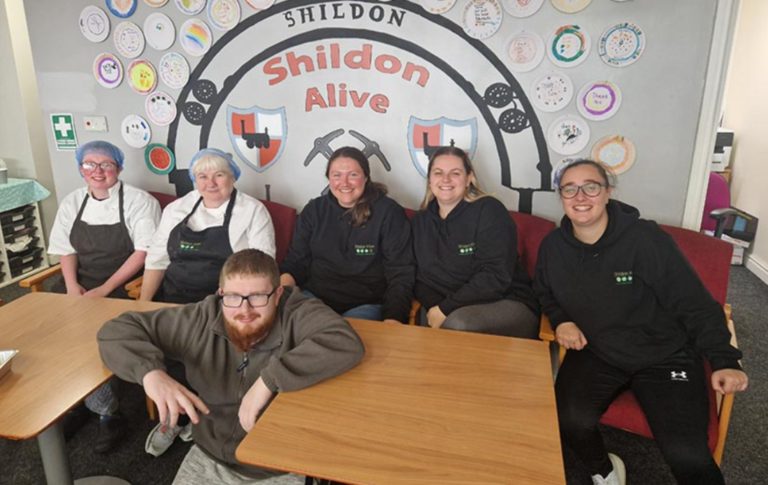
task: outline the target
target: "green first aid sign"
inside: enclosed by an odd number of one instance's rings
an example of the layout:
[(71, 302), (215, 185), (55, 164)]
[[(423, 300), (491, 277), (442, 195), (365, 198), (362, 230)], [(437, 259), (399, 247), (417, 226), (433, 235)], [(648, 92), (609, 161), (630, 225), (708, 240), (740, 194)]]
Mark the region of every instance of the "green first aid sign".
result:
[(51, 114), (51, 120), (56, 147), (58, 151), (68, 151), (77, 149), (77, 141), (75, 132), (74, 119), (72, 114)]

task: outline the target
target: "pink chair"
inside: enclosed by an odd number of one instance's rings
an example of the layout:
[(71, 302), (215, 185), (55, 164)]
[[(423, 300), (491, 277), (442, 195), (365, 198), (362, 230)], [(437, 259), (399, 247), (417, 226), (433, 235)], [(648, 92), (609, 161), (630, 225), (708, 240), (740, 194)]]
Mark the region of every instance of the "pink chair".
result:
[(715, 232), (717, 220), (710, 218), (710, 214), (713, 210), (730, 207), (730, 192), (728, 183), (723, 176), (716, 172), (710, 172), (710, 176), (700, 230), (702, 231), (707, 230)]

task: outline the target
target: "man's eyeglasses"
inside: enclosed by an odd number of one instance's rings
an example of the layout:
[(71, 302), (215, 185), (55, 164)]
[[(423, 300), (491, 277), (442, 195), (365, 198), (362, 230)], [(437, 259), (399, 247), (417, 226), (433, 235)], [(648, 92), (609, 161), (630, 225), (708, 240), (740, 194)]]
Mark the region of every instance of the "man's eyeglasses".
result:
[(559, 188), (559, 192), (562, 198), (569, 199), (575, 198), (580, 189), (587, 197), (594, 197), (598, 196), (606, 185), (598, 183), (588, 183), (580, 186), (574, 185), (567, 185)]
[(112, 162), (103, 162), (99, 163), (91, 162), (84, 162), (80, 165), (82, 170), (89, 171), (95, 171), (98, 166), (105, 172), (111, 172), (117, 170), (117, 165)]
[(250, 306), (253, 308), (263, 307), (267, 305), (271, 296), (277, 291), (277, 287), (267, 294), (253, 294), (248, 296), (244, 296), (235, 294), (225, 294), (220, 296), (223, 306), (230, 308), (239, 308), (242, 304), (243, 300), (247, 300)]

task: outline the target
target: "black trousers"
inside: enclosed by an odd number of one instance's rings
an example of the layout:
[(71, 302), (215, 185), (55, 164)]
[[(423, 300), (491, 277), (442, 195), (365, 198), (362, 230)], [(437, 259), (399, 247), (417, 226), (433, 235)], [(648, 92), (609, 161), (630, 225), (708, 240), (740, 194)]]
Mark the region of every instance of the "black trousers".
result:
[(607, 475), (612, 468), (598, 426), (598, 422), (613, 400), (626, 389), (631, 389), (643, 410), (656, 440), (678, 483), (686, 485), (724, 485), (723, 477), (709, 450), (707, 443), (707, 430), (709, 418), (709, 405), (705, 372), (703, 360), (691, 350), (682, 350), (659, 364), (633, 373), (626, 372), (605, 362), (587, 349), (579, 351), (568, 351), (560, 370), (555, 385), (561, 438), (587, 466), (591, 474)]

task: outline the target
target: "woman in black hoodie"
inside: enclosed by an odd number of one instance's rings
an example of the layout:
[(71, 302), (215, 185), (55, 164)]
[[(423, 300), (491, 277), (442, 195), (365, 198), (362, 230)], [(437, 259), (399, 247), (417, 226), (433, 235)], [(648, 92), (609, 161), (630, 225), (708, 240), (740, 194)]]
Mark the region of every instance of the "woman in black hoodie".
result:
[(402, 207), (388, 196), (386, 186), (371, 181), (369, 162), (361, 150), (353, 147), (342, 147), (331, 155), (326, 170), (330, 188), (328, 193), (310, 201), (300, 215), (288, 254), (280, 266), (282, 285), (299, 286), (307, 293), (318, 298), (344, 317), (407, 323), (411, 305), (415, 268), (413, 257), (409, 222)]
[(563, 168), (559, 178), (559, 191), (565, 214), (559, 229), (546, 237), (539, 250), (534, 290), (552, 324), (559, 344), (569, 350), (557, 376), (556, 391), (561, 437), (589, 468), (594, 484), (625, 484), (625, 470), (621, 459), (607, 452), (596, 424), (617, 394), (631, 388), (646, 415), (655, 437), (679, 484), (724, 484), (722, 476), (706, 445), (709, 410), (703, 357), (710, 362), (713, 372), (711, 381), (714, 390), (729, 394), (747, 388), (747, 377), (740, 369), (741, 352), (731, 346), (723, 308), (713, 299), (670, 236), (654, 222), (641, 219), (636, 208), (610, 199), (612, 179), (601, 164), (581, 159)]
[(412, 219), (414, 248), (417, 264), (415, 295), (426, 313), (426, 322), (421, 323), (432, 327), (535, 339), (538, 333), (539, 313), (538, 304), (530, 286), (530, 280), (518, 260), (516, 227), (504, 205), (496, 199), (485, 194), (480, 188), (468, 157), (462, 149), (453, 147), (441, 147), (431, 156), (428, 168), (428, 184), (422, 209)]

